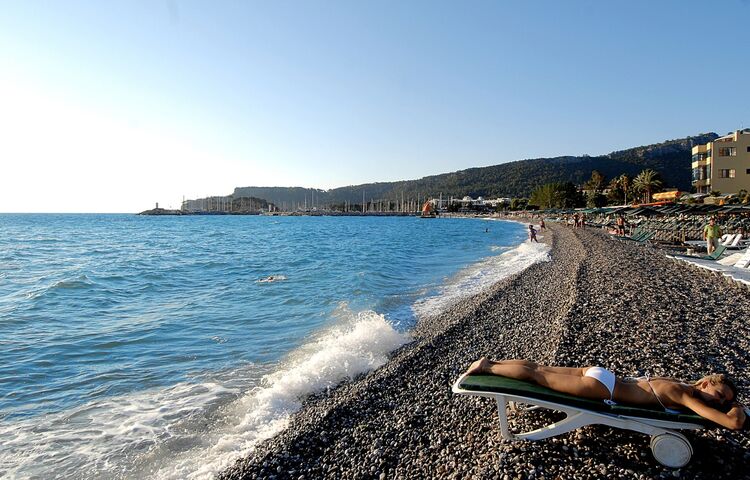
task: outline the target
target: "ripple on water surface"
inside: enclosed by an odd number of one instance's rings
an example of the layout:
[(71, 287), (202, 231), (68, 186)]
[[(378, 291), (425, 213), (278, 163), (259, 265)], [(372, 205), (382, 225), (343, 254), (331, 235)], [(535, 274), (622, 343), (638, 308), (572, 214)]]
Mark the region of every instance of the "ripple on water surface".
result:
[[(514, 248), (525, 236), (524, 226), (503, 222), (488, 223), (455, 219), (427, 221), (412, 218), (250, 217), (193, 217), (155, 218), (118, 215), (3, 216), (0, 226), (0, 252), (19, 268), (4, 268), (0, 291), (0, 345), (6, 347), (0, 361), (0, 414), (4, 417), (0, 433), (11, 453), (0, 460), (0, 470), (21, 476), (36, 476), (53, 466), (61, 477), (117, 478), (123, 470), (131, 477), (180, 478), (210, 478), (218, 469), (285, 425), (289, 414), (299, 407), (299, 397), (381, 365), (391, 350), (409, 341), (408, 331), (419, 315), (435, 312), (510, 272), (543, 258), (543, 252)], [(270, 276), (284, 280), (259, 283)]]

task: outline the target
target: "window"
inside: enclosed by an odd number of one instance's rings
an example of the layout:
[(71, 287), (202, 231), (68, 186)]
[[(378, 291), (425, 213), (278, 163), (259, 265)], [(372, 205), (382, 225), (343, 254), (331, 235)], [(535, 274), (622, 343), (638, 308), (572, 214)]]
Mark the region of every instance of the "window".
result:
[(728, 156), (736, 156), (736, 147), (720, 147), (719, 150), (719, 156), (725, 157)]
[(746, 169), (746, 174), (750, 174), (750, 168), (748, 169)]
[(747, 152), (750, 153), (750, 146), (747, 147)]
[(720, 177), (723, 178), (735, 178), (736, 176), (736, 170), (734, 169), (721, 169), (720, 172)]

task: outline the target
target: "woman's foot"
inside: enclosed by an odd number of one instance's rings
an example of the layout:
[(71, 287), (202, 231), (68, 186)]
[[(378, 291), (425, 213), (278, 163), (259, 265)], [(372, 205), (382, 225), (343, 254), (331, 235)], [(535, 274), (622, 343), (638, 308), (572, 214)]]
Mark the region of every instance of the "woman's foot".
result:
[(468, 375), (485, 373), (488, 368), (492, 364), (486, 357), (482, 357), (482, 358), (472, 363), (466, 373)]

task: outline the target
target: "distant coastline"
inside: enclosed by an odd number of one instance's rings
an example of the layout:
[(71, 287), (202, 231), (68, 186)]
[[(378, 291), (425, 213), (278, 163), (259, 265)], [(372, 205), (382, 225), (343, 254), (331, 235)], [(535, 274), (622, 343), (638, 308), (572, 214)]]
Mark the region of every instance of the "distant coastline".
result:
[(272, 212), (253, 211), (235, 212), (213, 211), (188, 211), (157, 208), (138, 213), (137, 215), (156, 216), (203, 216), (230, 215), (234, 216), (241, 215), (287, 216), (354, 216), (381, 217), (420, 216), (412, 212), (347, 212), (325, 211), (318, 211)]

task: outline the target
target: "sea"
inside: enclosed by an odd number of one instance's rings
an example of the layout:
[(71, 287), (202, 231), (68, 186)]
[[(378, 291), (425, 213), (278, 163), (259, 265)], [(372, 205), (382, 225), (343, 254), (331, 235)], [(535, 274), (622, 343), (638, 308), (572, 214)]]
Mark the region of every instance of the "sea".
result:
[(547, 245), (526, 243), (526, 226), (517, 222), (458, 218), (290, 216), (143, 216), (119, 214), (0, 214), (0, 478), (208, 479), (264, 440), (284, 429), (306, 394), (318, 393), (385, 364), (391, 352), (412, 341), (411, 331), (420, 318), (439, 314), (456, 303), (549, 256)]

